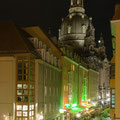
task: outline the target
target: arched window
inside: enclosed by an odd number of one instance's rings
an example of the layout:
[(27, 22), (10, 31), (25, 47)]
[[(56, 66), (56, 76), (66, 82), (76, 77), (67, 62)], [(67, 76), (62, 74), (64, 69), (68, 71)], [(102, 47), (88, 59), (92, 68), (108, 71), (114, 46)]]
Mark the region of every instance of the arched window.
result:
[(71, 26), (69, 24), (68, 29), (68, 33), (71, 33)]
[(85, 33), (86, 33), (86, 25), (84, 23), (82, 26), (82, 32)]

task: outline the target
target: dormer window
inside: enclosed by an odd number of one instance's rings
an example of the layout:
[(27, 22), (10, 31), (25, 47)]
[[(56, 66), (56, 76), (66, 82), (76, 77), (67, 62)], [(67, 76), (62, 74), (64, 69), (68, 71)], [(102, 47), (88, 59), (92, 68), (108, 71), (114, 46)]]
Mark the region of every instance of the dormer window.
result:
[(86, 25), (84, 23), (82, 26), (82, 32), (85, 33), (86, 33)]
[(68, 33), (71, 33), (71, 26), (68, 26)]

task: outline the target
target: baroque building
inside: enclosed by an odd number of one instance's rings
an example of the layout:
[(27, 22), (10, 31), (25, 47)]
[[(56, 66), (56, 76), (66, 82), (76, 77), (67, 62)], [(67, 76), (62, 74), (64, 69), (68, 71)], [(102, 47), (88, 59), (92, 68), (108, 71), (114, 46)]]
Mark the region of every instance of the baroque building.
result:
[[(92, 24), (92, 18), (88, 18), (88, 17), (85, 13), (85, 11), (83, 7), (83, 0), (71, 0), (71, 5), (69, 10), (69, 14), (63, 19), (59, 30), (59, 40), (61, 44), (61, 50), (63, 51), (63, 55), (67, 56), (78, 64), (86, 69), (88, 71), (84, 71), (85, 75), (86, 74), (82, 79), (78, 77), (79, 80), (75, 82), (74, 78), (73, 81), (74, 82), (80, 85), (80, 82), (83, 84), (87, 86), (86, 91), (86, 96), (84, 100), (82, 100), (82, 92), (80, 97), (79, 102), (75, 102), (78, 103), (80, 106), (81, 102), (80, 101), (84, 102), (88, 101), (88, 100), (91, 95), (91, 100), (92, 98), (92, 94), (91, 91), (95, 91), (92, 89), (96, 88), (97, 92), (97, 95), (94, 94), (93, 96), (96, 96), (96, 98), (93, 98), (100, 101), (100, 103), (105, 104), (108, 100), (106, 96), (108, 95), (110, 91), (109, 87), (109, 79), (110, 81), (109, 74), (109, 63), (106, 58), (104, 43), (104, 42), (101, 34), (101, 40), (100, 38), (98, 47), (96, 47), (95, 42), (94, 32), (94, 28)], [(92, 82), (93, 77), (91, 80), (89, 75), (94, 76), (93, 73), (90, 73), (90, 69), (96, 72), (94, 72), (98, 77), (99, 78), (93, 81)], [(63, 78), (62, 81), (62, 83), (67, 85), (68, 83), (68, 90), (70, 86), (69, 85), (69, 79), (66, 83)], [(93, 82), (95, 82), (96, 83), (94, 87), (91, 86)], [(73, 83), (72, 88), (74, 92), (75, 87)], [(63, 90), (65, 88), (62, 88), (63, 94), (67, 92)], [(85, 83), (83, 82), (85, 79), (83, 78), (87, 78)], [(80, 95), (79, 90), (78, 94), (76, 91), (76, 94)], [(65, 105), (65, 99), (63, 103), (61, 103)], [(78, 74), (82, 76), (82, 74), (80, 73)], [(69, 101), (66, 102), (70, 103)], [(88, 78), (86, 77), (89, 76)]]

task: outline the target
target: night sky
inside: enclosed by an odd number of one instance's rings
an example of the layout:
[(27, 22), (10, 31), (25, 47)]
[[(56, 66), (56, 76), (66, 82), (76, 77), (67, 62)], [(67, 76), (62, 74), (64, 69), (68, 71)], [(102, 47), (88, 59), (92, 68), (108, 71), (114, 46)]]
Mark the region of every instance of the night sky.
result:
[[(49, 28), (51, 28), (52, 32), (53, 35), (57, 35), (58, 29), (62, 21), (60, 20), (63, 18), (68, 14), (68, 10), (70, 6), (70, 0), (0, 0), (0, 20), (11, 20), (16, 24), (21, 27), (38, 25), (45, 29), (46, 30)], [(105, 27), (106, 23), (111, 19), (114, 14), (114, 10), (115, 6), (116, 3), (120, 3), (120, 0), (84, 0), (85, 4), (84, 5), (86, 10), (86, 14), (89, 16), (92, 16), (93, 20), (93, 23), (97, 31), (98, 35), (95, 36), (99, 38), (99, 35), (102, 30), (106, 29), (109, 33), (105, 33), (106, 31), (103, 32), (107, 35), (104, 35), (105, 40), (106, 39), (110, 39), (110, 31), (107, 29), (109, 29), (109, 25)], [(102, 29), (101, 26), (104, 26)], [(105, 37), (108, 36), (109, 36), (109, 37)]]

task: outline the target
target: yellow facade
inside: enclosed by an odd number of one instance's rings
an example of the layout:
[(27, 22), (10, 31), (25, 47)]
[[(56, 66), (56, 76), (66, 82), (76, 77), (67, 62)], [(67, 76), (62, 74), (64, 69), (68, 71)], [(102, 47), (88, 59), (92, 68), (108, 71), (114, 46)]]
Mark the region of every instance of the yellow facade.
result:
[(111, 29), (114, 29), (113, 34), (114, 35), (116, 39), (115, 38), (116, 43), (115, 46), (116, 44), (115, 49), (115, 55), (112, 60), (111, 63), (112, 64), (116, 63), (115, 64), (115, 79), (111, 79), (110, 86), (112, 91), (113, 88), (114, 90), (115, 88), (115, 93), (113, 94), (111, 90), (111, 105), (113, 101), (112, 98), (114, 94), (115, 96), (115, 107), (113, 110), (112, 107), (110, 112), (111, 114), (111, 118), (117, 120), (119, 120), (120, 118), (120, 22), (119, 20), (115, 21), (112, 21), (112, 26), (113, 28)]

